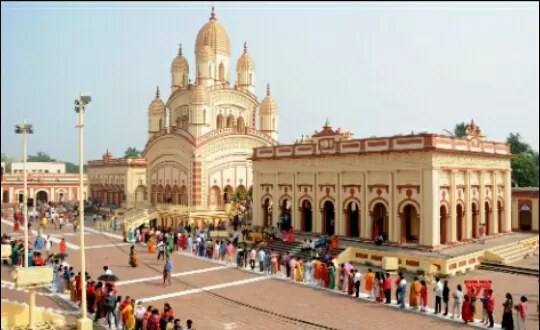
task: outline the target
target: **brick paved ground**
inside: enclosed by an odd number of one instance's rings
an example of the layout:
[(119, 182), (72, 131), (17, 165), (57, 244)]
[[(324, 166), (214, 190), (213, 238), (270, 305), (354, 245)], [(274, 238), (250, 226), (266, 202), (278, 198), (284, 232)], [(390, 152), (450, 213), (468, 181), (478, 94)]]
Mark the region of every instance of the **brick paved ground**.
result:
[[(436, 328), (441, 330), (463, 328), (461, 324), (360, 300), (322, 290), (267, 277), (259, 281), (261, 275), (248, 273), (229, 266), (220, 265), (181, 254), (172, 255), (174, 267), (173, 273), (179, 275), (173, 278), (173, 286), (163, 286), (160, 278), (163, 262), (156, 259), (157, 255), (149, 255), (145, 246), (137, 246), (141, 266), (133, 268), (128, 265), (129, 245), (122, 244), (120, 238), (110, 238), (89, 230), (85, 238), (87, 246), (95, 246), (116, 244), (120, 245), (85, 250), (87, 270), (94, 278), (101, 274), (103, 265), (108, 265), (120, 279), (118, 287), (120, 296), (129, 295), (137, 299), (142, 299), (161, 310), (165, 302), (169, 302), (184, 322), (189, 318), (194, 320), (197, 329), (209, 330), (218, 329), (324, 329), (324, 327), (302, 323), (295, 319), (313, 322), (328, 328), (343, 329), (427, 329)], [(466, 279), (492, 279), (498, 307), (502, 301), (504, 293), (511, 292), (516, 298), (525, 293), (530, 299), (531, 315), (535, 314), (535, 306), (538, 300), (538, 281), (534, 278), (483, 271), (478, 271), (471, 275), (449, 279), (452, 288)], [(79, 250), (68, 249), (68, 262), (78, 271), (80, 265)], [(2, 288), (2, 294), (17, 300), (27, 301), (26, 293)], [(2, 281), (9, 281), (9, 267), (2, 267)], [(48, 306), (50, 297), (42, 296), (38, 298), (38, 305)], [(78, 237), (65, 235), (67, 242), (79, 246)], [(538, 328), (537, 316), (531, 316), (529, 328)], [(2, 224), (2, 231), (10, 232), (13, 228)], [(496, 319), (500, 321), (500, 310), (496, 310)], [(433, 294), (430, 289), (430, 305), (433, 301)]]

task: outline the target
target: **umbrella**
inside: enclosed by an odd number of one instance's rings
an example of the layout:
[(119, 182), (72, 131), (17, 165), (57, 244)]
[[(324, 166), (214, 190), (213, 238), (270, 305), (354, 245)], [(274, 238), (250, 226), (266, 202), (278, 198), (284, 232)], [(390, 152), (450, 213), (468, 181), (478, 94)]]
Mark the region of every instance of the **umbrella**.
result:
[(64, 253), (59, 253), (55, 255), (55, 258), (62, 259), (62, 260), (67, 258), (68, 256), (68, 254)]
[(114, 282), (119, 281), (119, 279), (116, 275), (112, 274), (104, 274), (98, 277), (98, 281), (107, 282)]

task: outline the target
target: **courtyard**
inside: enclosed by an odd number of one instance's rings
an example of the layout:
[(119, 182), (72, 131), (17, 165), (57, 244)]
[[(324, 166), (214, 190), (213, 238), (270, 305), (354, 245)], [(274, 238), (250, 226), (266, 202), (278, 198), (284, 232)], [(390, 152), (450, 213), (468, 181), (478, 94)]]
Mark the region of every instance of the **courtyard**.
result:
[[(323, 289), (317, 289), (279, 278), (253, 273), (225, 263), (218, 263), (181, 253), (173, 253), (173, 285), (164, 287), (161, 277), (164, 261), (157, 261), (157, 255), (148, 253), (146, 246), (136, 245), (140, 261), (139, 267), (133, 268), (128, 265), (128, 255), (131, 244), (122, 243), (120, 235), (110, 233), (101, 233), (87, 226), (85, 238), (86, 268), (93, 278), (97, 278), (102, 272), (103, 266), (107, 265), (120, 278), (116, 285), (120, 296), (128, 295), (137, 300), (141, 300), (145, 306), (152, 305), (161, 311), (164, 303), (169, 302), (184, 325), (187, 319), (193, 319), (196, 329), (383, 329), (416, 329), (427, 328), (450, 329), (470, 327), (451, 320), (421, 314), (350, 297)], [(538, 283), (536, 278), (482, 271), (477, 271), (469, 275), (449, 279), (451, 290), (467, 279), (491, 279), (496, 295), (496, 306), (500, 306), (507, 291), (517, 300), (522, 294), (529, 297), (529, 328), (538, 327), (538, 321), (535, 309), (538, 299)], [(69, 227), (60, 232), (47, 228), (46, 233), (51, 235), (54, 251), (58, 250), (58, 243), (63, 236), (68, 244), (68, 261), (76, 273), (80, 267), (80, 240)], [(59, 310), (70, 321), (75, 321), (77, 312), (76, 306), (67, 301), (67, 295), (57, 295), (42, 289), (37, 296), (37, 306)], [(23, 303), (28, 300), (26, 291), (14, 290), (9, 274), (12, 267), (2, 266), (2, 298)], [(2, 220), (2, 232), (12, 234), (11, 220)], [(527, 260), (520, 262), (525, 266), (538, 269), (538, 261)], [(501, 310), (497, 307), (495, 314), (496, 321), (500, 322)], [(430, 289), (429, 301), (431, 306), (435, 300)], [(15, 233), (13, 237), (20, 237), (23, 233)]]

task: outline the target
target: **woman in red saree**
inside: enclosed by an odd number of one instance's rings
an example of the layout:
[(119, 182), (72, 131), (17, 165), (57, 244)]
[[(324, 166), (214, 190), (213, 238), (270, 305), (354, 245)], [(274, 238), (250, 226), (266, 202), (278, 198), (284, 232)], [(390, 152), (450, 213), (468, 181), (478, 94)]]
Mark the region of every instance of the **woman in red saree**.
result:
[(18, 219), (15, 219), (13, 225), (13, 230), (14, 232), (18, 232), (19, 231), (21, 226), (20, 227), (20, 223)]
[(384, 284), (385, 278), (384, 273), (381, 272), (380, 275), (379, 286), (379, 290), (378, 294), (380, 302), (385, 302)]
[(347, 274), (348, 278), (347, 285), (348, 283), (347, 293), (349, 296), (353, 295), (354, 291), (354, 273), (352, 269)]
[(470, 297), (467, 295), (465, 295), (464, 300), (462, 307), (462, 313), (461, 311), (462, 317), (462, 321), (463, 319), (464, 323), (468, 323), (471, 322), (471, 304)]
[(329, 271), (328, 267), (326, 263), (322, 263), (321, 270), (321, 274), (323, 285), (326, 288), (328, 288), (329, 284)]
[(82, 301), (81, 300), (82, 293), (81, 292), (81, 275), (79, 272), (78, 275), (75, 276), (75, 282), (76, 300), (78, 302)]

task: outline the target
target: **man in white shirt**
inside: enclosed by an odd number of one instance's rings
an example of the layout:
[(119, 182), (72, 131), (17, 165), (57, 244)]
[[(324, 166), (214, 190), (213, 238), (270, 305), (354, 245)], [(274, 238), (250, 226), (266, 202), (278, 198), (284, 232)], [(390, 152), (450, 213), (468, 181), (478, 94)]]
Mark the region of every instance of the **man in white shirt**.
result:
[(355, 290), (355, 295), (358, 299), (359, 295), (360, 289), (362, 277), (362, 274), (356, 269), (354, 269), (354, 275), (353, 279)]
[(453, 309), (453, 318), (461, 318), (462, 306), (464, 298), (464, 295), (462, 291), (461, 285), (458, 285), (456, 291), (453, 296), (454, 300)]
[(111, 269), (110, 270), (108, 266), (104, 266), (103, 269), (104, 271), (103, 275), (113, 275), (113, 273)]
[(46, 240), (45, 243), (45, 250), (48, 258), (49, 254), (50, 256), (52, 244), (51, 240), (50, 235), (48, 235)]
[(134, 328), (138, 329), (142, 329), (143, 322), (146, 311), (146, 307), (143, 306), (141, 301), (139, 301), (135, 310), (136, 327)]
[(262, 249), (260, 249), (258, 253), (259, 268), (260, 272), (263, 272), (264, 270), (264, 263), (265, 255), (266, 255), (264, 250)]
[(438, 314), (441, 313), (442, 300), (443, 296), (443, 285), (441, 282), (439, 277), (436, 277), (436, 281), (434, 289), (435, 295), (435, 303), (434, 314)]
[(157, 258), (159, 261), (162, 257), (164, 260), (165, 254), (164, 256), (165, 248), (165, 244), (162, 240), (157, 244), (158, 254)]
[(400, 308), (405, 308), (405, 300), (406, 292), (407, 282), (404, 277), (403, 274), (400, 274), (399, 291), (399, 304)]

